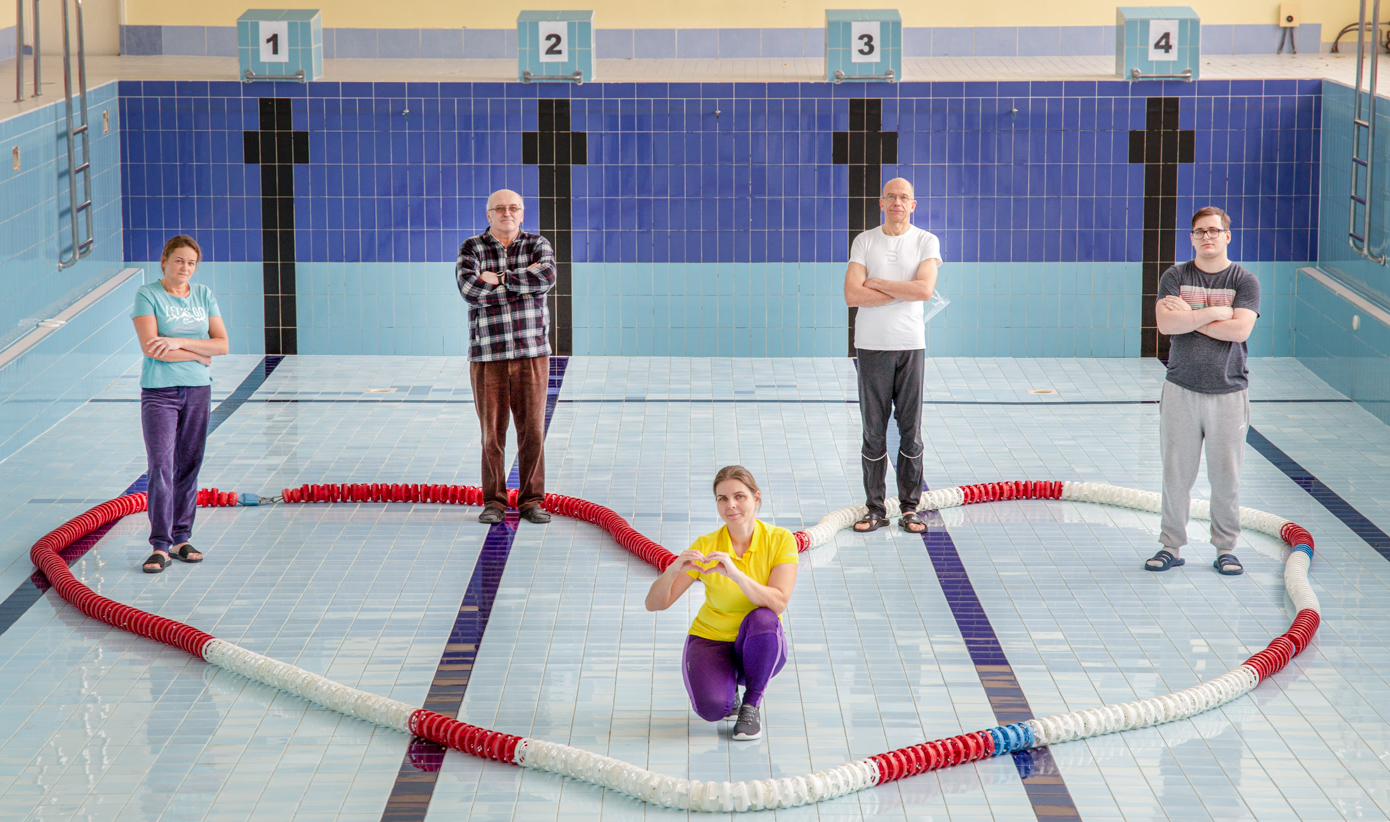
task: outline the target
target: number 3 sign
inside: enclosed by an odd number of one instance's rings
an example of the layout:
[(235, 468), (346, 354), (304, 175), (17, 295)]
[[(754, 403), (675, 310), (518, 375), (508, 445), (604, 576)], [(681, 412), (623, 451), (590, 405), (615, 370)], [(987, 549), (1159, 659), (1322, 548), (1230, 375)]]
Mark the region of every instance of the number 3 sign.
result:
[(876, 63), (880, 61), (880, 42), (881, 26), (879, 21), (853, 21), (851, 25), (851, 54), (853, 63)]
[(1178, 60), (1179, 32), (1178, 20), (1163, 20), (1155, 19), (1149, 21), (1148, 52), (1148, 60), (1155, 62), (1172, 62)]

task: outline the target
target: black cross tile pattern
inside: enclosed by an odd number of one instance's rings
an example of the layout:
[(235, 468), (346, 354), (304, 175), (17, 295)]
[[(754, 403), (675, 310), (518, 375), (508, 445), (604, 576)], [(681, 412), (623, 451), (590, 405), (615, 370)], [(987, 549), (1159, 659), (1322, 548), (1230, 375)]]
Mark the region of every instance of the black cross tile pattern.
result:
[(297, 323), (295, 263), (294, 165), (309, 163), (309, 135), (307, 131), (295, 131), (292, 125), (291, 100), (287, 98), (260, 98), (259, 103), (260, 131), (243, 131), (244, 163), (260, 165), (265, 351), (272, 356), (297, 354)]
[[(467, 689), (519, 522), (517, 511), (509, 511), (503, 522), (491, 525), (466, 589), (435, 674), (422, 707), (456, 719)], [(446, 751), (443, 745), (415, 737), (410, 743), (381, 817), (381, 822), (422, 822), (426, 817)], [(548, 361), (550, 366), (543, 428), (547, 432), (557, 403), (568, 361), (568, 357), (554, 356)], [(519, 483), (519, 463), (514, 461), (508, 479), (508, 487), (515, 488)]]
[(539, 214), (538, 231), (550, 241), (554, 252), (557, 271), (556, 282), (548, 297), (551, 320), (550, 337), (552, 351), (558, 355), (572, 355), (573, 306), (572, 255), (573, 241), (571, 200), (571, 166), (587, 164), (587, 134), (570, 130), (570, 101), (566, 99), (539, 99), (538, 104), (538, 131), (523, 133), (523, 164), (539, 166)]
[(1195, 131), (1179, 129), (1179, 97), (1151, 97), (1146, 100), (1145, 130), (1130, 130), (1128, 163), (1144, 165), (1141, 312), (1141, 356), (1167, 358), (1170, 340), (1157, 331), (1155, 311), (1159, 281), (1164, 271), (1176, 262), (1178, 171), (1180, 164), (1195, 162)]
[[(864, 231), (879, 226), (882, 165), (896, 165), (898, 161), (898, 132), (882, 132), (882, 99), (849, 99), (849, 127), (847, 131), (834, 133), (832, 146), (833, 164), (849, 166), (848, 237), (845, 253), (846, 259), (855, 237)], [(848, 324), (848, 356), (855, 357), (854, 337), (857, 308), (850, 307)]]

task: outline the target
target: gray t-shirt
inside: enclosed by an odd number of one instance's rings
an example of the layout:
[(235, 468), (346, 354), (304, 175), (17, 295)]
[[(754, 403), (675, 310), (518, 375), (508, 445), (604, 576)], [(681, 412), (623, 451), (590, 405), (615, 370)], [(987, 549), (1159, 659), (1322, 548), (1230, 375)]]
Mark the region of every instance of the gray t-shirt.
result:
[[(1247, 344), (1214, 339), (1195, 331), (1172, 336), (1167, 371), (1167, 380), (1191, 391), (1207, 394), (1227, 394), (1248, 388)], [(1172, 266), (1161, 277), (1158, 289), (1158, 299), (1171, 295), (1178, 296), (1195, 310), (1215, 306), (1250, 309), (1259, 315), (1260, 288), (1257, 276), (1235, 263), (1218, 273), (1205, 273), (1190, 261)]]

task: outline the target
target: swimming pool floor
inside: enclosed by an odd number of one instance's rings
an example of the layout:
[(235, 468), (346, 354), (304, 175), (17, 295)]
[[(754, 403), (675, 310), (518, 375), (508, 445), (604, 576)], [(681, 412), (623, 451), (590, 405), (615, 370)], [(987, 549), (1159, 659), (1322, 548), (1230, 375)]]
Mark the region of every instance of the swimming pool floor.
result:
[[(791, 659), (767, 692), (762, 741), (731, 744), (726, 723), (705, 724), (690, 712), (678, 667), (682, 639), (701, 597), (697, 588), (673, 609), (653, 616), (641, 604), (654, 572), (591, 525), (560, 518), (545, 526), (520, 523), (505, 559), (458, 718), (471, 723), (578, 746), (671, 775), (724, 781), (792, 775), (997, 723), (924, 540), (895, 529), (840, 537), (805, 556), (786, 620)], [(0, 820), (377, 820), (401, 810), (410, 739), (324, 710), (84, 617), (50, 591), (3, 617), (0, 638)], [(1084, 820), (1385, 819), (1390, 812), (1390, 562), (1262, 453), (1247, 447), (1241, 503), (1302, 523), (1318, 540), (1311, 578), (1323, 606), (1323, 626), (1309, 649), (1247, 697), (1190, 721), (1056, 746), (1029, 784), (1009, 756), (946, 769), (814, 806), (754, 816), (784, 819), (1050, 819), (1036, 786), (1045, 781), (1063, 812)], [(200, 510), (194, 540), (208, 560), (147, 577), (137, 567), (149, 550), (143, 515), (120, 521), (72, 570), (94, 590), (356, 687), (417, 705), (425, 701), (489, 532), (472, 508), (401, 504), (335, 504)], [(946, 510), (940, 519), (1035, 716), (1168, 693), (1223, 674), (1289, 625), (1279, 542), (1255, 533), (1241, 538), (1244, 577), (1218, 577), (1204, 527), (1194, 522), (1186, 567), (1158, 575), (1140, 569), (1156, 548), (1158, 516), (1062, 502), (1026, 501)], [(718, 525), (708, 485), (719, 465), (741, 462), (764, 484), (763, 520), (795, 530), (862, 498), (854, 366), (850, 359), (569, 359), (547, 436), (548, 490), (604, 503), (673, 551)], [(264, 493), (312, 482), (479, 482), (478, 430), (463, 358), (286, 357), (211, 435), (201, 485)], [(1006, 479), (1088, 480), (1158, 490), (1157, 404), (1163, 368), (1156, 360), (928, 359), (926, 482), (933, 487)], [(0, 466), (0, 598), (34, 589), (27, 548), (50, 528), (129, 487), (145, 469), (138, 420), (138, 367)], [(1290, 359), (1252, 360), (1252, 427), (1382, 530), (1390, 528), (1390, 430)], [(665, 819), (683, 816), (581, 783), (450, 753), (421, 771), (430, 819)], [(214, 404), (263, 371), (261, 357), (219, 359)]]

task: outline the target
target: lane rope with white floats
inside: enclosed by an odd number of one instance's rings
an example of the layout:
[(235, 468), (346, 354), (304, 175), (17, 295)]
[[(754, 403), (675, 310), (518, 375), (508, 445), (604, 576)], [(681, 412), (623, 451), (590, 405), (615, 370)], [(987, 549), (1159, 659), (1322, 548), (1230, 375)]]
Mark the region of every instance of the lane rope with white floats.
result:
[[(87, 615), (127, 631), (185, 650), (209, 663), (349, 716), (427, 739), (473, 756), (577, 778), (654, 804), (688, 810), (728, 812), (792, 807), (822, 801), (927, 771), (1043, 746), (1186, 719), (1237, 699), (1283, 667), (1309, 644), (1320, 623), (1318, 600), (1307, 578), (1315, 543), (1306, 529), (1272, 514), (1241, 507), (1241, 526), (1282, 539), (1291, 549), (1285, 561), (1284, 583), (1296, 613), (1290, 629), (1231, 671), (1205, 683), (1170, 694), (1013, 723), (910, 746), (801, 776), (738, 782), (695, 781), (662, 775), (612, 758), (566, 745), (482, 728), (388, 698), (361, 691), (226, 642), (193, 627), (102, 597), (75, 578), (60, 552), (102, 526), (146, 509), (146, 495), (139, 493), (104, 502), (41, 538), (29, 554), (60, 596)], [(1024, 481), (979, 484), (926, 491), (918, 511), (1005, 500), (1044, 499), (1094, 503), (1159, 513), (1162, 498), (1157, 493), (1093, 483)], [(479, 487), (429, 484), (304, 485), (271, 499), (210, 489), (198, 491), (199, 506), (218, 507), (276, 502), (398, 502), (482, 505)], [(636, 531), (623, 517), (600, 504), (548, 493), (542, 506), (549, 512), (582, 520), (603, 528), (625, 549), (662, 571), (676, 559), (675, 554)], [(794, 534), (800, 552), (822, 545), (866, 514), (865, 505), (855, 505), (828, 513), (816, 525)], [(1209, 503), (1193, 499), (1191, 516), (1209, 520)], [(514, 489), (508, 503), (516, 506)]]

